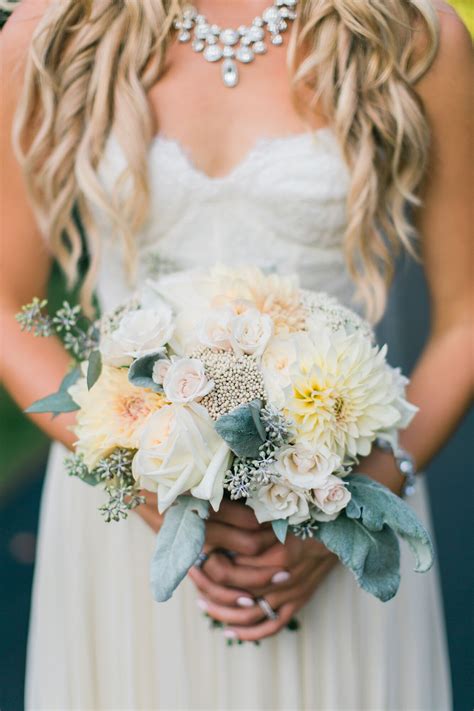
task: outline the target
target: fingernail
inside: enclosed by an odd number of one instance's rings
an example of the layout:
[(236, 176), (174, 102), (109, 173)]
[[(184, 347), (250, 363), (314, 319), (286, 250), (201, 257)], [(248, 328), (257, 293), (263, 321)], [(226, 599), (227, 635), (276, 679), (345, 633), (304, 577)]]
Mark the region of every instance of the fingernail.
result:
[(237, 636), (236, 632), (234, 630), (230, 629), (225, 629), (223, 633), (224, 637), (228, 639), (235, 639)]
[(208, 603), (204, 600), (199, 598), (199, 599), (196, 600), (196, 603), (199, 608), (204, 611), (207, 611), (208, 607)]
[(275, 574), (274, 575), (271, 580), (272, 583), (277, 584), (285, 582), (290, 578), (290, 573), (286, 571), (280, 571)]
[(253, 607), (255, 605), (255, 601), (252, 598), (244, 596), (242, 596), (238, 598), (236, 602), (238, 606), (242, 607), (247, 608)]

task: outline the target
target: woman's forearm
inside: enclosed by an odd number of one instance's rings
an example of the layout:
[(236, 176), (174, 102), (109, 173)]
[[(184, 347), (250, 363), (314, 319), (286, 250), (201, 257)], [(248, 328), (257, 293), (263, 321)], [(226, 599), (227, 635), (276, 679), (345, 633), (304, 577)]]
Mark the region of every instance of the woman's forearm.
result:
[[(1, 345), (0, 350), (0, 368), (1, 380), (20, 408), (24, 409), (37, 400), (56, 391), (72, 360), (58, 339), (52, 337), (46, 339), (35, 337), (29, 333), (21, 332), (18, 324), (15, 319), (15, 313), (20, 309), (12, 305), (1, 305), (0, 310)], [(52, 418), (51, 414), (31, 415), (31, 419), (51, 438), (59, 441), (71, 449), (75, 438), (69, 427), (74, 423), (75, 417), (73, 412)]]
[[(416, 366), (407, 389), (407, 396), (410, 401), (419, 407), (419, 411), (408, 428), (400, 433), (400, 444), (413, 455), (418, 469), (423, 470), (449, 438), (469, 406), (473, 388), (473, 361), (471, 328), (469, 324), (463, 322), (434, 333), (424, 349)], [(375, 449), (370, 456), (361, 461), (358, 469), (387, 485), (398, 493), (403, 482), (403, 478), (398, 471), (391, 455)]]

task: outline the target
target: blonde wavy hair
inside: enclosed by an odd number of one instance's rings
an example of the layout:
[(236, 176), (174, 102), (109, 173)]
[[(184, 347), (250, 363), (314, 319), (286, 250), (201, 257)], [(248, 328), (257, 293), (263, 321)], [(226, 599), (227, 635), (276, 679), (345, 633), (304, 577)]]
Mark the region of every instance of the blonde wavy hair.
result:
[[(173, 20), (181, 14), (183, 0), (59, 0), (49, 7), (33, 35), (27, 66), (24, 88), (14, 124), (14, 141), (40, 225), (71, 284), (77, 280), (83, 244), (72, 210), (77, 207), (87, 238), (90, 266), (82, 288), (83, 303), (90, 304), (97, 271), (100, 239), (91, 214), (90, 202), (106, 212), (123, 238), (125, 260), (132, 276), (136, 259), (136, 235), (147, 216), (150, 197), (146, 162), (149, 144), (156, 129), (146, 94), (162, 74), (166, 50), (173, 38)], [(420, 190), (428, 161), (431, 132), (413, 84), (428, 70), (437, 51), (439, 31), (437, 13), (429, 0), (300, 0), (299, 15), (292, 28), (288, 50), (288, 67), (295, 106), (303, 117), (322, 112), (335, 132), (352, 177), (347, 201), (348, 221), (344, 244), (347, 265), (369, 318), (375, 322), (384, 312), (387, 288), (393, 274), (395, 253), (403, 246), (413, 253), (415, 232), (406, 207), (421, 205)], [(112, 125), (125, 153), (128, 168), (119, 178), (111, 195), (104, 192), (96, 171)]]

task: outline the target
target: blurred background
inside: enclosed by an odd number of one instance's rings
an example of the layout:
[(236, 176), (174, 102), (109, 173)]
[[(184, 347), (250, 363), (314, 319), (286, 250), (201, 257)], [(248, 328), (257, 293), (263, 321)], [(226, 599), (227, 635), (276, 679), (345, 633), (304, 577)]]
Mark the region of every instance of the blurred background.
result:
[[(34, 565), (37, 523), (42, 486), (48, 451), (48, 440), (21, 414), (4, 389), (0, 389), (0, 631), (0, 710), (5, 711), (18, 711), (23, 708), (23, 693), (25, 658), (31, 588)], [(446, 507), (445, 481), (448, 476), (451, 490), (465, 492), (470, 456), (470, 445), (474, 438), (474, 414), (471, 410), (464, 419), (455, 435), (429, 468), (428, 478), (443, 592), (454, 692), (454, 711), (467, 711), (474, 707), (473, 646), (471, 604), (474, 585), (472, 550), (472, 497), (457, 497), (455, 514)], [(379, 340), (389, 344), (390, 361), (410, 373), (429, 331), (429, 304), (422, 269), (407, 258), (399, 264), (386, 317), (379, 327)], [(453, 0), (451, 4), (459, 11), (474, 35), (474, 0)], [(65, 294), (64, 282), (55, 267), (51, 276), (50, 297), (52, 305), (61, 301)]]

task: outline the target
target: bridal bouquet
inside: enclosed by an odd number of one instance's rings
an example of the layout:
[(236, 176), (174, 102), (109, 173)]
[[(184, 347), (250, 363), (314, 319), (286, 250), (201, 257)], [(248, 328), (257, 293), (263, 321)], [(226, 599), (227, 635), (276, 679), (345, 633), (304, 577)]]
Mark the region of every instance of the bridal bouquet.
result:
[(151, 568), (152, 593), (158, 602), (168, 599), (200, 555), (205, 537), (205, 521), (211, 507), (217, 511), (224, 496), (251, 506), (259, 523), (271, 522), (277, 538), (284, 543), (287, 534), (318, 539), (350, 569), (361, 587), (385, 602), (396, 594), (399, 584), (399, 536), (407, 541), (416, 557), (416, 571), (429, 570), (433, 557), (430, 538), (410, 507), (386, 488), (353, 469), (379, 438), (396, 447), (398, 431), (408, 425), (417, 409), (405, 400), (406, 379), (386, 362), (386, 347), (377, 348), (370, 325), (328, 295), (301, 290), (295, 277), (267, 274), (256, 268), (217, 268), (176, 273), (148, 282), (135, 298), (92, 323), (79, 310), (66, 304), (52, 317), (45, 312), (46, 302), (32, 301), (17, 317), (22, 327), (41, 336), (59, 332), (78, 363), (66, 376), (58, 392), (32, 405), (28, 412), (65, 412), (77, 410), (75, 455), (67, 460), (68, 471), (90, 484), (104, 486), (109, 500), (100, 508), (107, 521), (123, 518), (142, 501), (140, 489), (156, 491), (159, 511), (166, 514), (158, 537)]

